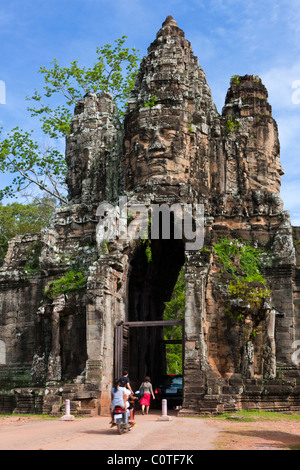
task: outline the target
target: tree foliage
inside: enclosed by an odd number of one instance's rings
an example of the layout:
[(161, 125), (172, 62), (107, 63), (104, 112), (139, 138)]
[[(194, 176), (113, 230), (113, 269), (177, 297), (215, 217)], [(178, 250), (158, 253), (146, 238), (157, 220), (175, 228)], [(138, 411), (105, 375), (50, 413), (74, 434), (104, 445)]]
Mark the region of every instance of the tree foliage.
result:
[(15, 203), (4, 206), (0, 203), (0, 265), (2, 265), (7, 251), (9, 241), (17, 235), (21, 235), (29, 233), (39, 233), (43, 228), (48, 226), (52, 215), (53, 215), (53, 210), (47, 199), (43, 199), (42, 204), (32, 204), (24, 205), (26, 204)]
[(67, 294), (72, 292), (76, 292), (86, 288), (87, 281), (82, 272), (78, 272), (72, 270), (65, 273), (65, 275), (58, 279), (51, 282), (44, 292), (44, 295), (53, 300), (57, 295), (62, 294)]
[[(239, 300), (244, 304), (248, 305), (252, 314), (257, 316), (262, 309), (266, 299), (270, 297), (271, 291), (267, 286), (267, 282), (261, 270), (261, 251), (256, 248), (249, 243), (245, 243), (239, 240), (223, 239), (214, 244), (214, 253), (219, 259), (223, 266), (223, 272), (231, 274), (234, 279), (229, 282), (229, 297), (230, 301)], [(243, 309), (237, 302), (233, 304), (229, 302), (229, 306), (226, 310), (229, 316), (240, 320), (244, 318)]]
[[(75, 59), (68, 67), (61, 67), (55, 58), (52, 63), (52, 68), (41, 67), (40, 72), (43, 76), (45, 84), (43, 94), (35, 90), (34, 94), (27, 98), (37, 105), (28, 108), (32, 115), (40, 118), (44, 133), (55, 138), (69, 134), (72, 114), (71, 109), (83, 96), (89, 92), (99, 93), (108, 92), (117, 103), (121, 117), (123, 115), (126, 104), (134, 85), (139, 61), (138, 52), (135, 48), (131, 49), (124, 47), (127, 36), (115, 40), (115, 47), (109, 44), (96, 48), (97, 59), (92, 67), (80, 67)], [(53, 108), (47, 100), (57, 94), (62, 95), (65, 104)]]
[(232, 275), (235, 279), (237, 281), (241, 279), (246, 282), (256, 282), (266, 284), (266, 280), (261, 273), (261, 261), (260, 257), (261, 255), (260, 251), (249, 243), (245, 243), (241, 241), (232, 239), (225, 239), (225, 238), (214, 244), (214, 252), (217, 256), (223, 265), (223, 271), (225, 271)]
[(34, 195), (46, 193), (50, 198), (55, 198), (61, 204), (66, 202), (65, 195), (65, 188), (66, 164), (65, 160), (61, 154), (57, 149), (50, 146), (42, 151), (38, 143), (33, 140), (33, 132), (26, 132), (15, 127), (5, 138), (2, 138), (2, 129), (0, 129), (0, 172), (6, 174), (10, 173), (12, 176), (12, 181), (5, 187), (0, 189), (0, 199), (17, 197), (20, 193), (24, 196), (31, 196), (34, 187)]
[(32, 117), (39, 118), (42, 131), (46, 138), (51, 140), (43, 150), (34, 137), (34, 131), (29, 132), (16, 127), (4, 135), (0, 128), (0, 172), (13, 175), (12, 180), (8, 185), (0, 190), (0, 199), (17, 196), (19, 192), (25, 193), (34, 188), (36, 194), (46, 193), (50, 196), (56, 198), (60, 204), (66, 203), (66, 188), (65, 184), (66, 164), (64, 156), (59, 149), (59, 138), (63, 138), (70, 133), (72, 116), (75, 104), (89, 92), (99, 93), (108, 92), (117, 103), (120, 116), (123, 115), (126, 104), (134, 85), (139, 63), (139, 51), (125, 47), (126, 35), (116, 40), (114, 46), (108, 44), (97, 48), (97, 54), (96, 61), (92, 67), (81, 67), (75, 59), (68, 67), (59, 66), (57, 59), (53, 60), (51, 68), (41, 67), (39, 72), (43, 75), (44, 85), (41, 92), (35, 90), (32, 96), (26, 98), (32, 103), (28, 108)]
[[(165, 303), (164, 320), (171, 321), (178, 321), (184, 319), (185, 309), (185, 278), (184, 271), (183, 268), (180, 272), (170, 301)], [(167, 374), (182, 374), (182, 344), (169, 344), (166, 348), (167, 370)], [(179, 326), (164, 327), (164, 340), (182, 340), (182, 327)]]

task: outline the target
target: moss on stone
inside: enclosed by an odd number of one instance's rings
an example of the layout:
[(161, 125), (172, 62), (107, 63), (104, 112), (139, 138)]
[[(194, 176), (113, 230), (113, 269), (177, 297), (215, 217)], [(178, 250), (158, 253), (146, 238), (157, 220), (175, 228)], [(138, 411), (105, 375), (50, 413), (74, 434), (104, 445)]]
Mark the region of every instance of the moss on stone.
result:
[[(214, 245), (214, 253), (223, 265), (223, 269), (222, 273), (230, 274), (234, 279), (229, 282), (229, 295), (230, 301), (238, 300), (242, 302), (242, 305), (248, 305), (252, 313), (256, 313), (262, 309), (266, 298), (270, 296), (271, 292), (267, 286), (267, 282), (261, 272), (261, 251), (247, 243), (237, 240), (222, 239)], [(234, 309), (230, 306), (226, 309), (226, 313), (231, 317), (242, 319), (240, 306), (237, 304)]]
[(42, 245), (40, 241), (35, 241), (32, 245), (28, 253), (25, 266), (24, 267), (24, 272), (28, 275), (32, 275), (36, 274), (40, 272), (40, 265), (39, 258), (41, 253), (42, 247)]
[(234, 132), (241, 126), (240, 122), (236, 120), (231, 120), (233, 119), (229, 118), (226, 123), (226, 129), (227, 133)]
[(86, 288), (87, 281), (82, 272), (68, 271), (64, 276), (58, 279), (51, 282), (44, 292), (44, 295), (53, 300), (57, 295), (61, 294), (65, 294), (82, 290)]

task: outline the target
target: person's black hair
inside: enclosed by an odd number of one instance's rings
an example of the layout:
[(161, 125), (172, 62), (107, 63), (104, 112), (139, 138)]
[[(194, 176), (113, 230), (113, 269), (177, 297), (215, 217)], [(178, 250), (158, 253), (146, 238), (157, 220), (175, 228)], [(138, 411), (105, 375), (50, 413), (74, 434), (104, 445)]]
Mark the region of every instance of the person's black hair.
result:
[(114, 390), (116, 393), (116, 389), (117, 391), (120, 384), (120, 380), (119, 379), (115, 379), (114, 384)]

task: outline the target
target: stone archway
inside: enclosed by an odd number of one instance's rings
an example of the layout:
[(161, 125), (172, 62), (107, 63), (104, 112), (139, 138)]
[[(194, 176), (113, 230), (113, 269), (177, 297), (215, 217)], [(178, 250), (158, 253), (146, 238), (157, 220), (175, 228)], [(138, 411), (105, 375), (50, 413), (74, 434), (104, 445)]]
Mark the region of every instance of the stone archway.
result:
[[(154, 383), (158, 381), (162, 375), (166, 374), (166, 353), (164, 341), (164, 327), (162, 323), (164, 316), (165, 303), (170, 300), (180, 271), (185, 261), (184, 246), (181, 240), (152, 240), (151, 246), (152, 252), (152, 259), (150, 264), (145, 256), (145, 250), (143, 246), (138, 248), (130, 264), (130, 276), (128, 286), (128, 304), (126, 321), (128, 325), (139, 322), (145, 327), (130, 329), (129, 346), (129, 366), (130, 376), (139, 383), (143, 380), (146, 375), (150, 376)], [(155, 328), (146, 326), (147, 322), (154, 322)]]

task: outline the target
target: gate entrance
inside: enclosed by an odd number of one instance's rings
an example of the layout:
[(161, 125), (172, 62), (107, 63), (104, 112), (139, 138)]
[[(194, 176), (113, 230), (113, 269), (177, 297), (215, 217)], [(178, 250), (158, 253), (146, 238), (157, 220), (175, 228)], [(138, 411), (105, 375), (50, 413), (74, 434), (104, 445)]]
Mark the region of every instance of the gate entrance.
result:
[[(151, 328), (163, 329), (164, 327), (177, 326), (182, 326), (182, 340), (166, 340), (162, 339), (161, 345), (162, 360), (165, 356), (165, 346), (168, 344), (182, 344), (182, 353), (184, 356), (184, 321), (138, 321), (136, 322), (125, 322), (115, 327), (114, 372), (114, 377), (118, 378), (122, 376), (124, 370), (133, 370), (130, 366), (130, 328), (146, 329)], [(161, 369), (165, 362), (161, 360), (158, 368), (158, 364), (154, 364), (154, 369), (160, 373), (152, 375), (155, 379), (158, 375), (164, 375), (165, 371)], [(135, 376), (131, 381), (136, 388), (139, 386), (140, 382), (144, 380), (144, 376), (140, 376), (135, 379)], [(184, 363), (184, 357), (182, 362)], [(135, 363), (137, 358), (135, 358)]]
[[(129, 266), (129, 280), (127, 290), (126, 315), (125, 325), (129, 327), (129, 376), (133, 385), (139, 385), (149, 375), (154, 386), (160, 382), (162, 376), (167, 373), (167, 359), (164, 327), (170, 326), (175, 331), (178, 320), (182, 321), (182, 317), (164, 317), (167, 303), (171, 300), (180, 273), (185, 261), (185, 253), (183, 241), (175, 239), (166, 240), (162, 239), (151, 239), (151, 261), (147, 258), (145, 245), (141, 244), (136, 249)], [(182, 339), (182, 334), (178, 334), (175, 339)], [(174, 321), (173, 326), (167, 323), (167, 320)]]

